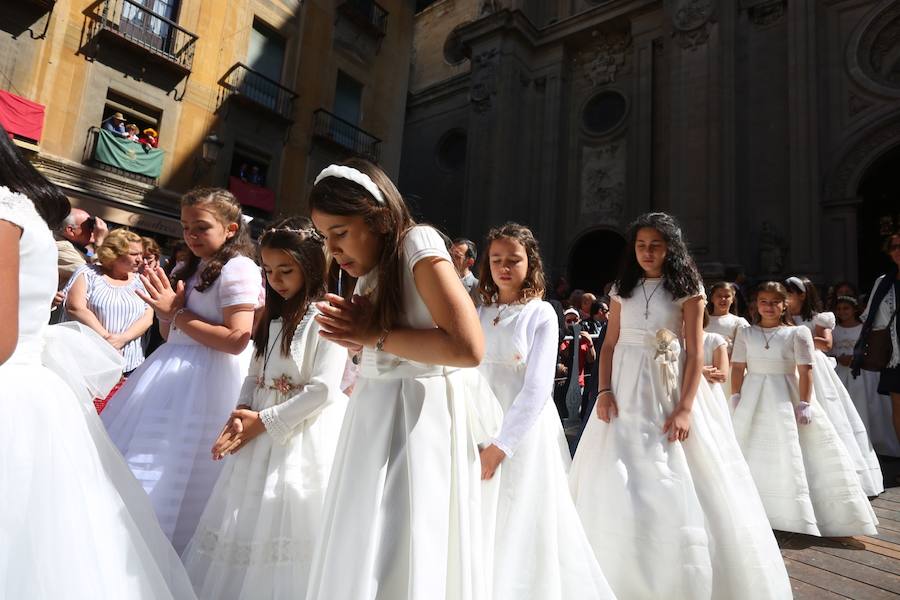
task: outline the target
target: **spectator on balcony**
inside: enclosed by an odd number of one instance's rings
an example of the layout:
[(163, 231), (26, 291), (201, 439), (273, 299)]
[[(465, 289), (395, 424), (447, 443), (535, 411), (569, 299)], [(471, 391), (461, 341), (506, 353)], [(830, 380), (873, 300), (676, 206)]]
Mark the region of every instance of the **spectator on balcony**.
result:
[(477, 250), (475, 244), (470, 240), (463, 238), (457, 238), (451, 242), (450, 253), (453, 263), (461, 282), (470, 296), (474, 297), (477, 292), (479, 281), (472, 272), (471, 269), (475, 264), (477, 256)]
[(136, 233), (123, 229), (117, 229), (110, 233), (98, 249), (98, 264), (84, 266), (76, 271), (64, 289), (66, 314), (71, 319), (82, 323), (97, 332), (111, 345), (122, 353), (125, 359), (124, 375), (128, 375), (144, 361), (144, 354), (141, 342), (142, 335), (152, 325), (153, 311), (135, 294), (136, 290), (145, 291), (137, 273), (143, 262), (143, 250), (142, 238)]
[(139, 141), (139, 134), (140, 130), (138, 126), (134, 123), (130, 123), (126, 125), (126, 139), (138, 143)]
[(254, 185), (265, 186), (265, 179), (262, 174), (259, 166), (253, 165), (250, 170), (249, 182)]
[(138, 141), (145, 146), (148, 146), (154, 148), (158, 148), (158, 134), (156, 130), (152, 128), (146, 128), (139, 137)]
[(125, 126), (125, 120), (123, 115), (121, 112), (117, 112), (102, 122), (102, 128), (119, 137), (126, 138), (129, 136)]

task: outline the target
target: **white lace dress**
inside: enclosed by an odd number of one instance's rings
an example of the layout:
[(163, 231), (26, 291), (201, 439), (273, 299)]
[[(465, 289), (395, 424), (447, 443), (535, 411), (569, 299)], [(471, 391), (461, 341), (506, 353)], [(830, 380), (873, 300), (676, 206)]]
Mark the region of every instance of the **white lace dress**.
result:
[[(608, 424), (591, 415), (578, 447), (570, 473), (570, 485), (580, 516), (603, 571), (618, 598), (665, 598), (681, 600), (791, 598), (791, 591), (785, 567), (748, 467), (735, 440), (726, 403), (716, 398), (702, 376), (692, 407), (690, 437), (683, 442), (669, 442), (661, 428), (679, 400), (683, 355), (676, 335), (683, 328), (682, 299), (676, 300), (661, 284), (646, 306), (640, 288), (628, 299), (612, 293), (612, 301), (620, 303), (620, 330), (613, 357), (611, 385), (620, 413)], [(665, 329), (673, 340), (660, 345), (656, 337)], [(646, 280), (648, 292), (661, 281)]]
[(558, 337), (558, 322), (553, 308), (546, 302), (534, 300), (525, 305), (487, 305), (478, 309), (485, 336), (486, 354), (479, 368), (504, 409), (503, 425), (493, 443), (507, 454), (494, 478), (499, 482), (499, 502), (497, 506), (493, 563), (493, 600), (588, 600), (614, 597), (596, 561), (567, 488), (566, 472), (570, 464), (568, 447), (552, 396)]
[[(211, 461), (210, 450), (238, 396), (247, 370), (241, 370), (241, 358), (203, 345), (180, 330), (172, 328), (166, 343), (158, 349), (136, 370), (108, 404), (101, 416), (111, 437), (151, 499), (161, 525), (177, 551), (181, 552), (191, 538), (222, 467), (222, 461)], [(187, 284), (187, 308), (210, 323), (223, 323), (223, 309), (233, 305), (257, 305), (261, 281), (260, 270), (250, 258), (239, 256), (231, 259), (223, 266), (219, 278), (203, 293), (194, 289), (203, 266)]]
[(238, 401), (258, 411), (267, 430), (232, 456), (226, 457), (224, 466), (192, 540), (184, 552), (185, 564), (200, 600), (288, 600), (302, 597), (307, 585), (311, 559), (320, 524), (324, 496), (348, 398), (339, 389), (347, 351), (319, 336), (315, 308), (311, 306), (294, 333), (289, 356), (281, 354), (282, 319), (273, 320), (270, 326), (268, 358), (255, 357)]
[(0, 406), (13, 421), (0, 440), (0, 598), (36, 600), (80, 600), (117, 599), (142, 600), (191, 599), (195, 597), (180, 561), (160, 529), (145, 494), (106, 435), (90, 399), (110, 389), (118, 379), (123, 361), (113, 348), (87, 328), (76, 325), (47, 326), (58, 279), (55, 241), (29, 199), (0, 186), (0, 218), (23, 229), (19, 243), (19, 293), (18, 338), (14, 354), (0, 366)]
[[(847, 390), (835, 371), (836, 361), (817, 349), (814, 354), (813, 381), (817, 398), (844, 444), (859, 476), (861, 484), (867, 496), (876, 496), (884, 491), (883, 477), (877, 457), (870, 441), (864, 424)], [(796, 324), (807, 327), (814, 336), (816, 326), (834, 330), (836, 322), (833, 312), (823, 312), (814, 316), (812, 320), (805, 321), (800, 317), (794, 316)]]
[[(306, 600), (488, 600), (490, 595), (485, 562), (488, 555), (482, 519), (480, 461), (477, 445), (493, 435), (500, 420), (499, 407), (488, 389), (476, 389), (476, 382), (481, 379), (477, 371), (414, 362), (386, 352), (364, 350), (360, 370), (344, 419), (324, 507), (321, 532), (313, 562)], [(432, 227), (416, 226), (405, 235), (401, 250), (404, 310), (399, 327), (426, 329), (436, 326), (414, 283), (413, 269), (420, 260), (432, 256), (451, 262), (442, 238)], [(356, 282), (359, 293), (375, 288), (369, 274)]]
[(814, 392), (811, 399), (812, 421), (806, 425), (797, 425), (795, 407), (800, 400), (796, 366), (813, 364), (816, 371), (812, 336), (807, 328), (786, 326), (765, 329), (756, 326), (740, 330), (735, 342), (733, 361), (748, 365), (741, 391), (741, 399), (733, 414), (735, 433), (751, 470), (772, 527), (779, 530), (822, 536), (875, 535), (877, 520), (859, 482), (852, 460)]
[[(846, 388), (854, 404), (868, 434), (871, 443), (876, 452), (881, 455), (900, 457), (900, 443), (894, 430), (892, 418), (892, 404), (889, 396), (878, 394), (879, 372), (862, 370), (859, 377), (853, 377), (849, 366), (838, 364), (835, 368), (839, 378)], [(836, 325), (833, 331), (833, 348), (830, 354), (835, 357), (852, 356), (854, 347), (862, 330), (862, 323), (851, 328)]]

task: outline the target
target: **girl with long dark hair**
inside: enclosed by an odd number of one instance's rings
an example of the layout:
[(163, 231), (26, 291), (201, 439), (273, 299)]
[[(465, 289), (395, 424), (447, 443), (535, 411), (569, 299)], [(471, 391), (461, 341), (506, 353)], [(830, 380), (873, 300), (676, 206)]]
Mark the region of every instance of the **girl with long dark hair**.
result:
[(675, 219), (664, 213), (648, 213), (638, 218), (629, 228), (628, 239), (631, 247), (613, 291), (606, 335), (600, 357), (597, 417), (590, 419), (579, 444), (570, 473), (570, 485), (580, 515), (603, 572), (619, 598), (730, 598), (734, 599), (791, 598), (791, 590), (783, 560), (732, 429), (727, 404), (715, 396), (701, 374), (703, 364), (702, 321), (705, 297), (699, 274)]

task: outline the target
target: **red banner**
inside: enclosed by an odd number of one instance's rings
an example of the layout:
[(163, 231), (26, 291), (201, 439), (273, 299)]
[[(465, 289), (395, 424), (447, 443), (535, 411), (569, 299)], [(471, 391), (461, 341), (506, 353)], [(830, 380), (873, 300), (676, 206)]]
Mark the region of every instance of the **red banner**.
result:
[(40, 141), (44, 122), (45, 106), (0, 89), (0, 124), (11, 134), (17, 135), (35, 141)]
[(275, 208), (275, 192), (268, 188), (246, 182), (237, 177), (230, 176), (228, 188), (235, 196), (242, 205), (250, 206), (262, 209), (268, 212), (273, 212)]

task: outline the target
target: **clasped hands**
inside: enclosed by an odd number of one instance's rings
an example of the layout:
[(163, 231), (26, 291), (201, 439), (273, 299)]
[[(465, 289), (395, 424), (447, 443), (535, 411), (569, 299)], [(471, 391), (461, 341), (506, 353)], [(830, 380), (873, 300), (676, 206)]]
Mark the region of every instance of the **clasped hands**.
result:
[[(677, 441), (685, 441), (689, 436), (691, 423), (690, 422), (690, 410), (682, 407), (678, 407), (668, 416), (663, 425), (662, 432), (667, 434), (668, 441), (672, 442)], [(614, 394), (610, 390), (599, 395), (597, 399), (596, 412), (599, 419), (607, 423), (611, 422), (613, 418), (618, 416), (618, 409)]]
[(257, 411), (253, 411), (249, 405), (244, 404), (238, 406), (231, 414), (222, 431), (216, 440), (211, 450), (213, 460), (221, 460), (227, 455), (236, 453), (250, 441), (265, 431), (265, 427)]
[(185, 306), (185, 290), (183, 281), (179, 281), (174, 289), (161, 266), (153, 270), (149, 270), (139, 276), (146, 292), (137, 289), (136, 294), (153, 309), (160, 321), (169, 322), (173, 319), (176, 313)]
[(701, 372), (709, 384), (720, 383), (724, 383), (727, 379), (727, 373), (724, 372), (713, 366), (703, 366)]
[(379, 331), (365, 330), (365, 324), (371, 322), (369, 318), (373, 308), (367, 297), (355, 295), (349, 300), (335, 294), (326, 294), (322, 301), (315, 304), (321, 314), (315, 317), (320, 326), (320, 335), (324, 338), (334, 342), (348, 349), (352, 352), (359, 352), (365, 347), (374, 347), (379, 338)]

